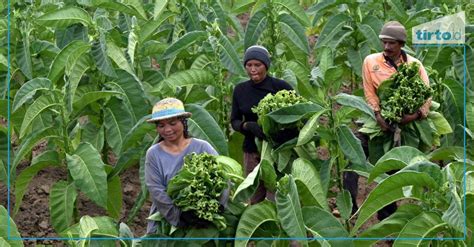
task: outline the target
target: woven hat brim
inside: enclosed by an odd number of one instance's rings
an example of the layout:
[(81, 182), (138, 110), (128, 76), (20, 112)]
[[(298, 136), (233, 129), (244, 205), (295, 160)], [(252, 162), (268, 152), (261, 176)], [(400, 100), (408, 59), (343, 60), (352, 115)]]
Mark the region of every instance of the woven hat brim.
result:
[(175, 117), (179, 117), (182, 116), (188, 118), (192, 116), (192, 113), (188, 112), (180, 112), (182, 113), (177, 113), (165, 116), (158, 117), (146, 120), (149, 123), (153, 123), (158, 121)]

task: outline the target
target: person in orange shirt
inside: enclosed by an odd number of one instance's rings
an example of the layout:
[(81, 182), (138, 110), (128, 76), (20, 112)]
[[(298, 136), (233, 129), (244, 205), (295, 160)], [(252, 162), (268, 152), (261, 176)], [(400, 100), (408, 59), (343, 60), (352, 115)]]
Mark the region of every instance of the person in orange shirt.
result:
[[(363, 74), (363, 88), (367, 103), (373, 109), (378, 123), (383, 131), (388, 131), (390, 127), (380, 114), (380, 102), (376, 92), (377, 89), (384, 80), (388, 79), (391, 75), (397, 71), (398, 66), (402, 63), (410, 63), (415, 62), (420, 64), (419, 74), (426, 85), (429, 86), (429, 81), (427, 73), (420, 61), (413, 57), (405, 53), (402, 49), (406, 41), (406, 32), (405, 27), (396, 21), (390, 21), (384, 25), (379, 36), (383, 45), (384, 52), (382, 52), (369, 55), (364, 59), (362, 70)], [(400, 123), (402, 124), (406, 124), (415, 120), (427, 117), (431, 103), (431, 99), (428, 99), (422, 107), (416, 112), (404, 115)]]
[[(365, 97), (368, 104), (374, 112), (377, 121), (383, 131), (394, 131), (381, 115), (380, 110), (380, 101), (377, 95), (377, 89), (383, 81), (387, 80), (392, 74), (396, 73), (398, 66), (404, 63), (411, 63), (415, 62), (420, 64), (419, 69), (420, 76), (424, 83), (429, 87), (429, 79), (426, 70), (420, 61), (406, 53), (402, 48), (405, 44), (407, 38), (405, 27), (397, 21), (388, 21), (383, 27), (379, 36), (383, 46), (383, 52), (368, 55), (364, 60), (362, 68), (363, 86)], [(429, 98), (418, 111), (403, 116), (400, 122), (403, 125), (419, 119), (426, 118), (428, 114), (431, 103), (431, 98)], [(392, 203), (383, 208), (378, 212), (377, 217), (380, 221), (394, 213), (397, 208), (396, 203)]]

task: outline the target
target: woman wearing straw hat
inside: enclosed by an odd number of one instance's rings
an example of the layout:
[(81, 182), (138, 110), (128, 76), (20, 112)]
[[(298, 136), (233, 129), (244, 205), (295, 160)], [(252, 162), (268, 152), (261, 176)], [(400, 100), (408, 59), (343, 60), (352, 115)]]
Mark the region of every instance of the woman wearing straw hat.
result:
[[(188, 212), (181, 213), (181, 210), (176, 206), (166, 192), (166, 188), (170, 179), (174, 177), (179, 172), (182, 167), (184, 162), (183, 158), (188, 154), (193, 153), (208, 153), (214, 155), (218, 155), (215, 149), (206, 141), (188, 136), (187, 120), (192, 114), (184, 110), (183, 104), (180, 100), (173, 98), (165, 98), (154, 105), (151, 118), (147, 122), (156, 124), (156, 129), (159, 136), (159, 141), (150, 147), (146, 153), (145, 172), (145, 180), (152, 199), (152, 203), (150, 216), (158, 211), (172, 226), (183, 226), (192, 223), (203, 223), (197, 222), (198, 218), (192, 215), (187, 215)], [(148, 221), (147, 234), (152, 234), (156, 232), (156, 221)]]

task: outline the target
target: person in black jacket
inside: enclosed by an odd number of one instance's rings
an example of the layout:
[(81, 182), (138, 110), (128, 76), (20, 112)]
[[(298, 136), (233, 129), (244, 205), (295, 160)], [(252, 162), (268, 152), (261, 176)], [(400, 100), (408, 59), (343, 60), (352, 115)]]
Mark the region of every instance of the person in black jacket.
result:
[[(265, 136), (261, 128), (257, 123), (258, 118), (256, 114), (252, 112), (251, 108), (255, 106), (269, 93), (274, 94), (281, 90), (292, 90), (292, 87), (285, 81), (269, 76), (268, 72), (271, 62), (268, 50), (262, 46), (255, 45), (248, 48), (244, 55), (243, 65), (250, 79), (238, 84), (235, 88), (233, 94), (231, 118), (231, 124), (233, 129), (242, 133), (245, 137), (243, 144), (244, 159), (245, 175), (247, 175), (257, 166), (260, 161), (260, 156), (254, 138), (265, 139)], [(251, 199), (249, 203), (254, 204), (264, 200), (266, 196), (269, 200), (274, 200), (274, 193), (266, 190), (262, 181), (259, 187)]]

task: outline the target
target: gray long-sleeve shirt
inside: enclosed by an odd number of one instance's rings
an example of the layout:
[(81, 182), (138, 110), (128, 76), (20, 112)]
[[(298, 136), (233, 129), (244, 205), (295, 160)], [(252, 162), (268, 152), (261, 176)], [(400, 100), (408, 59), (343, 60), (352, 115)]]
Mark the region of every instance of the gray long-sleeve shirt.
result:
[[(175, 206), (171, 198), (167, 194), (166, 190), (168, 183), (182, 168), (184, 161), (183, 157), (190, 153), (208, 153), (214, 155), (218, 155), (215, 149), (207, 142), (203, 140), (195, 138), (192, 138), (190, 143), (186, 149), (179, 154), (170, 154), (162, 149), (159, 144), (155, 144), (147, 150), (145, 166), (145, 181), (152, 199), (152, 204), (150, 214), (151, 215), (159, 211), (162, 216), (171, 224), (175, 226), (178, 225), (181, 211), (177, 206)], [(150, 234), (156, 232), (156, 221), (149, 220), (147, 227), (147, 233)]]

